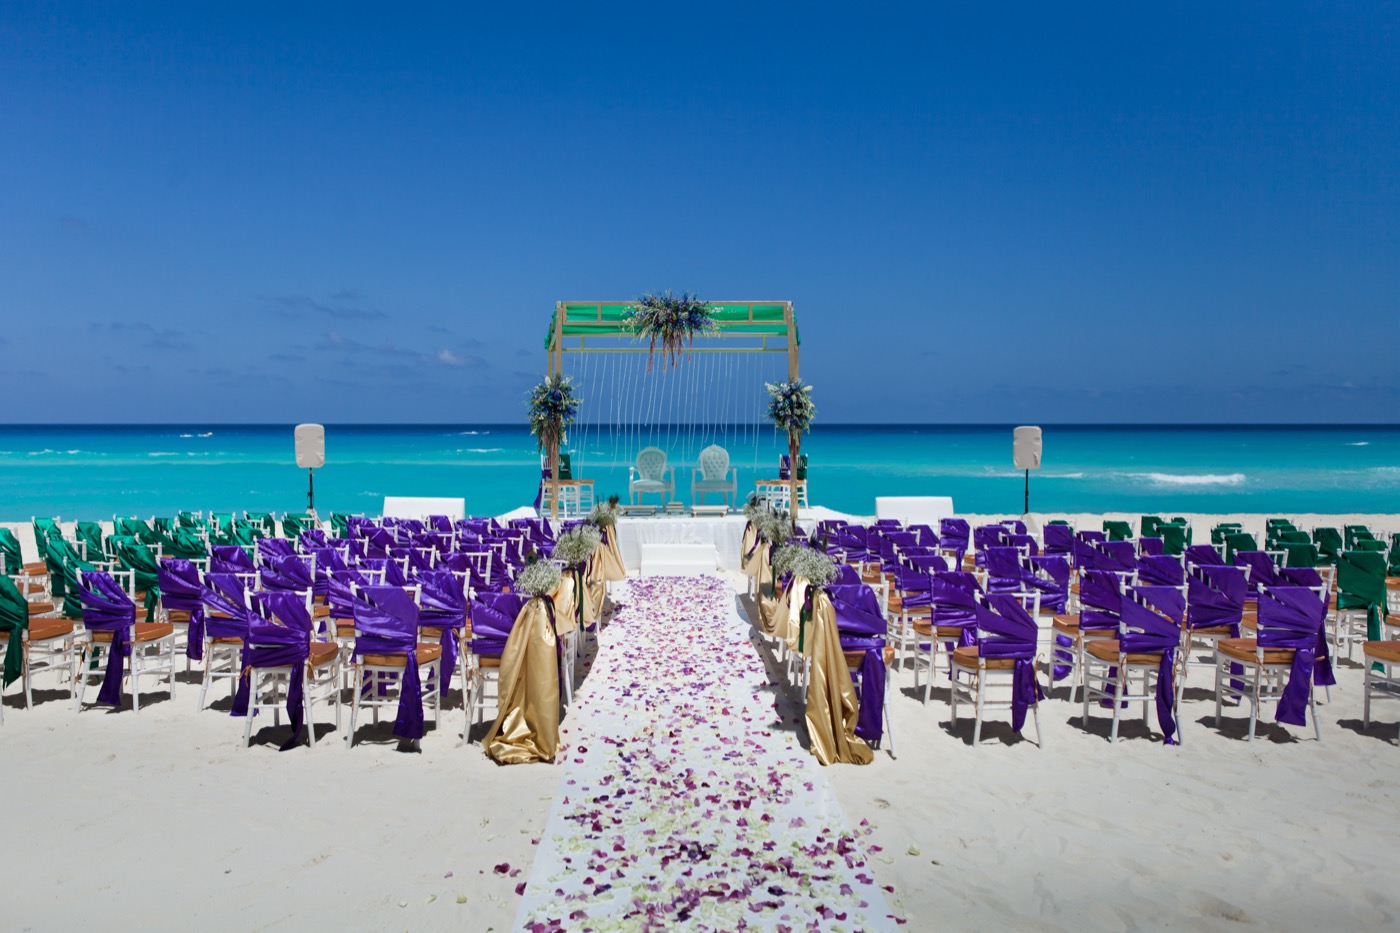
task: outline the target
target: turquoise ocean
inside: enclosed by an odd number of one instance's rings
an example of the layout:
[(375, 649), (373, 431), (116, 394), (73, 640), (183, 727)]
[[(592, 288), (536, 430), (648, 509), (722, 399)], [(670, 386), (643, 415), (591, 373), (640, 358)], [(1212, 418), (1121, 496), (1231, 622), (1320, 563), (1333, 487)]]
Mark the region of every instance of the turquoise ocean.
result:
[[(1031, 476), (1031, 506), (1035, 512), (1400, 512), (1400, 426), (1063, 426), (1045, 426), (1043, 467)], [(292, 425), (6, 426), (0, 427), (0, 521), (24, 521), (36, 516), (107, 520), (114, 515), (171, 515), (178, 510), (298, 511), (306, 506), (307, 475), (294, 465)], [(384, 495), (463, 497), (471, 514), (498, 514), (533, 501), (539, 476), (539, 455), (524, 425), (327, 425), (327, 463), (315, 476), (317, 511), (379, 513)], [(811, 502), (854, 514), (872, 514), (876, 495), (950, 495), (960, 512), (1020, 513), (1024, 478), (1011, 464), (1011, 425), (895, 426), (819, 425), (803, 443), (811, 461)], [(774, 478), (782, 441), (769, 428), (683, 426), (577, 428), (569, 442), (578, 475), (594, 479), (598, 495), (626, 494), (627, 465), (640, 447), (652, 442), (670, 452), (680, 500), (689, 501), (690, 468), (699, 449), (714, 441), (730, 449), (742, 495), (757, 479)]]

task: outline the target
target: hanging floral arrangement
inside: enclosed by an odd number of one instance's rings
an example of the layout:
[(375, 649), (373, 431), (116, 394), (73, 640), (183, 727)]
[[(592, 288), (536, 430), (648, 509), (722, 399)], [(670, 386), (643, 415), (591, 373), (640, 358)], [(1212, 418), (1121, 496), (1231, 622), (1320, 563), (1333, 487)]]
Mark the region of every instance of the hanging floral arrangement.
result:
[(528, 409), (530, 428), (541, 450), (554, 450), (564, 440), (568, 429), (576, 418), (582, 399), (574, 395), (570, 377), (555, 374), (547, 377), (531, 390)]
[(678, 296), (668, 290), (663, 293), (643, 295), (626, 313), (626, 325), (638, 340), (645, 339), (649, 341), (648, 368), (650, 372), (653, 357), (659, 344), (662, 350), (663, 361), (675, 366), (685, 348), (692, 347), (695, 337), (717, 333), (713, 313), (701, 299), (684, 291)]
[(816, 409), (812, 399), (812, 386), (803, 384), (799, 381), (765, 384), (770, 396), (767, 414), (776, 428), (793, 438), (809, 431), (816, 415)]

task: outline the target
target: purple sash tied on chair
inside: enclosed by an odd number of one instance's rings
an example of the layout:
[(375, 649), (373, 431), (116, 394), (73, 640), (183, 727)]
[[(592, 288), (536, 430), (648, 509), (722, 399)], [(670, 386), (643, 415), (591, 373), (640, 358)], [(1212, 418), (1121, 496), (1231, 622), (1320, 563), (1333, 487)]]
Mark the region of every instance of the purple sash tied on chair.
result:
[(1159, 537), (1153, 537), (1149, 536), (1140, 538), (1138, 542), (1140, 553), (1146, 556), (1159, 556), (1164, 554), (1164, 540)]
[(1022, 582), (1022, 566), (1020, 560), (1020, 552), (1018, 548), (1007, 546), (991, 546), (983, 549), (985, 567), (988, 573), (987, 586), (987, 593), (1013, 593), (1021, 590)]
[(1045, 555), (1072, 555), (1074, 548), (1074, 536), (1072, 528), (1068, 525), (1060, 524), (1048, 524), (1043, 528), (1044, 550)]
[[(1315, 656), (1313, 670), (1313, 683), (1318, 686), (1331, 686), (1337, 684), (1330, 661), (1330, 647), (1324, 633)], [(1283, 585), (1309, 588), (1320, 587), (1324, 584), (1320, 573), (1314, 568), (1283, 568), (1278, 572)]]
[[(207, 588), (204, 595), (206, 609), (205, 634), (208, 638), (239, 638), (242, 642), (239, 665), (240, 672), (248, 666), (248, 647), (247, 636), (250, 624), (257, 615), (249, 606), (243, 578), (239, 575), (211, 573), (206, 576)], [(230, 714), (235, 717), (247, 716), (249, 696), (248, 679), (239, 677)]]
[[(1080, 607), (1079, 622), (1080, 638), (1087, 632), (1094, 631), (1117, 630), (1119, 622), (1119, 610), (1122, 597), (1120, 577), (1110, 571), (1091, 569), (1084, 571), (1080, 584)], [(1072, 674), (1074, 642), (1069, 636), (1056, 634), (1052, 668), (1052, 679), (1057, 682)]]
[(204, 635), (204, 599), (205, 589), (196, 565), (191, 560), (173, 559), (162, 560), (157, 570), (162, 604), (168, 610), (187, 612), (189, 616), (187, 635), (186, 656), (192, 660), (202, 660)]
[(1014, 659), (1012, 703), (1012, 730), (1019, 732), (1023, 727), (1029, 706), (1044, 697), (1034, 671), (1034, 656), (1036, 647), (1037, 625), (1017, 597), (1005, 594), (990, 594), (976, 604), (977, 628), (977, 641), (980, 657), (988, 659)]
[(270, 619), (255, 612), (250, 617), (246, 640), (244, 681), (251, 679), (249, 668), (291, 667), (286, 706), (289, 721), (293, 731), (292, 737), (279, 747), (279, 751), (286, 751), (298, 744), (302, 735), (305, 708), (304, 679), (305, 666), (309, 660), (313, 621), (307, 613), (304, 600), (297, 593), (286, 591), (266, 591), (253, 594), (253, 599), (265, 607)]
[(104, 705), (120, 706), (124, 664), (131, 651), (130, 643), (136, 618), (136, 605), (116, 581), (106, 572), (86, 572), (76, 582), (77, 594), (82, 607), (83, 624), (90, 631), (112, 633), (106, 669), (97, 702)]
[[(855, 735), (877, 744), (883, 735), (883, 714), (886, 686), (886, 673), (884, 658), (886, 624), (881, 614), (874, 590), (862, 583), (850, 584), (836, 584), (826, 588), (835, 613), (842, 651), (863, 651), (856, 692), (860, 703)], [(815, 588), (808, 587), (809, 594)]]
[(440, 693), (445, 696), (451, 679), (450, 672), (456, 668), (458, 656), (458, 637), (466, 622), (467, 608), (463, 581), (450, 571), (434, 570), (420, 573), (417, 580), (420, 585), (420, 625), (428, 627), (441, 627), (442, 663), (443, 676), (439, 678)]
[(1225, 565), (1224, 560), (1214, 546), (1207, 544), (1195, 544), (1186, 546), (1184, 553), (1184, 560), (1187, 566), (1200, 565)]
[(1138, 560), (1138, 580), (1147, 585), (1180, 586), (1185, 582), (1183, 565), (1176, 557), (1159, 553), (1145, 555)]
[(305, 560), (294, 555), (275, 555), (269, 557), (260, 572), (260, 578), (264, 588), (287, 591), (292, 590), (302, 591), (315, 589), (309, 564)]
[(471, 649), (474, 654), (491, 657), (500, 657), (516, 621), (529, 597), (523, 594), (482, 592), (471, 601), (471, 612), (472, 634)]
[(1046, 554), (1029, 558), (1030, 568), (1023, 573), (1027, 583), (1042, 592), (1042, 605), (1050, 608), (1053, 613), (1061, 614), (1066, 611), (1072, 573), (1068, 556), (1061, 554)]
[(1320, 658), (1326, 659), (1327, 646), (1324, 630), (1328, 604), (1312, 590), (1304, 587), (1276, 586), (1261, 591), (1258, 604), (1258, 633), (1260, 648), (1293, 648), (1294, 655), (1288, 679), (1284, 687), (1275, 716), (1275, 721), (1300, 726), (1305, 726), (1309, 695), (1314, 674), (1314, 666)]
[(1175, 669), (1176, 653), (1181, 641), (1186, 599), (1178, 588), (1167, 586), (1149, 586), (1133, 586), (1123, 595), (1120, 612), (1120, 651), (1125, 654), (1161, 652), (1156, 685), (1156, 710), (1166, 745), (1175, 745)]
[(237, 573), (254, 573), (256, 569), (250, 556), (240, 545), (214, 545), (210, 549), (209, 572), (226, 574)]
[(405, 658), (405, 665), (399, 689), (399, 702), (393, 735), (410, 740), (420, 739), (425, 731), (421, 685), (417, 655), (419, 619), (418, 609), (409, 593), (399, 586), (369, 586), (361, 591), (361, 598), (353, 603), (356, 638), (353, 656), (359, 658), (366, 654), (402, 654)]

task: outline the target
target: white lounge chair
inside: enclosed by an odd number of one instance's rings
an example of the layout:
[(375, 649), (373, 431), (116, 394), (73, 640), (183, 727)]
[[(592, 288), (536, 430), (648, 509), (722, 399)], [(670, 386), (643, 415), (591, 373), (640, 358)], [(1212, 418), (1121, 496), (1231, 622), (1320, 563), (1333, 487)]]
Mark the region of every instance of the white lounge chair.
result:
[(641, 496), (647, 494), (660, 494), (664, 507), (674, 495), (674, 468), (667, 467), (667, 454), (659, 448), (652, 446), (643, 449), (638, 453), (635, 465), (629, 467), (629, 491), (633, 504), (638, 504)]
[(737, 498), (737, 469), (730, 467), (730, 458), (727, 450), (717, 445), (711, 445), (700, 452), (698, 466), (692, 470), (691, 498), (694, 504), (702, 504), (706, 493), (718, 493), (723, 496), (727, 505), (734, 505), (733, 500)]

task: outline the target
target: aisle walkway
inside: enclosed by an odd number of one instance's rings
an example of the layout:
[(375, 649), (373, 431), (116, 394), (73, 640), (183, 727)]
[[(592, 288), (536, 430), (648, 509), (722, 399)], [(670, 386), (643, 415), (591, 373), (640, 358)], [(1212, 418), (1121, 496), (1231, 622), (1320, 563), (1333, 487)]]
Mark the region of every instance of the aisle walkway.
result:
[(896, 926), (821, 768), (774, 716), (771, 687), (736, 606), (734, 590), (720, 578), (633, 578), (617, 600), (623, 605), (601, 636), (600, 651), (571, 716), (562, 781), (521, 906), (516, 928), (529, 931), (570, 930), (887, 930)]

